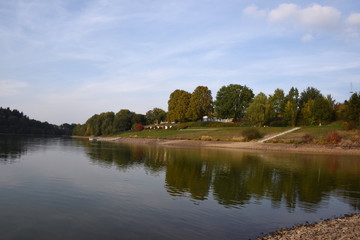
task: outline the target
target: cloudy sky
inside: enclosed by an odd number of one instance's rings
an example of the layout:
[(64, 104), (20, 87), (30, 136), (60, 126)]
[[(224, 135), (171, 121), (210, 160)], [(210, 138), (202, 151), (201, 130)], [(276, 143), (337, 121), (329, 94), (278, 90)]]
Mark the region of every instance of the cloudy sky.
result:
[(282, 88), (287, 92), (293, 85), (301, 91), (308, 86), (316, 87), (324, 94), (331, 94), (339, 103), (349, 98), (351, 83), (354, 91), (360, 91), (360, 0), (300, 1), (254, 0), (55, 0), (0, 0), (0, 106), (18, 109), (32, 118), (57, 124), (67, 123), (83, 123), (94, 114), (109, 111), (115, 112), (125, 108), (142, 114), (156, 106), (167, 110), (167, 103), (170, 93), (176, 89), (182, 89), (191, 92), (199, 85), (209, 86), (214, 98), (220, 87), (231, 83), (245, 85), (253, 89), (256, 94), (261, 91), (269, 95), (277, 88)]

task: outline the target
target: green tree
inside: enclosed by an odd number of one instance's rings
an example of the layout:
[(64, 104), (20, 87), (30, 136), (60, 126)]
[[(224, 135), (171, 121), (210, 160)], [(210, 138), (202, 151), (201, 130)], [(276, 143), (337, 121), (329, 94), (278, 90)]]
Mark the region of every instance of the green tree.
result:
[(101, 127), (99, 123), (99, 116), (100, 115), (96, 114), (94, 115), (86, 121), (85, 126), (86, 124), (86, 128), (85, 135), (88, 136), (97, 136), (101, 135)]
[(254, 100), (251, 103), (247, 109), (246, 114), (246, 118), (252, 123), (258, 126), (263, 126), (267, 119), (268, 111), (268, 101), (267, 97), (264, 93), (260, 92), (259, 94), (255, 96)]
[(109, 135), (113, 133), (113, 123), (115, 116), (114, 112), (107, 112), (105, 113), (101, 113), (99, 116), (99, 122), (101, 131), (101, 135)]
[(187, 120), (186, 117), (187, 110), (190, 102), (191, 94), (183, 90), (178, 89), (171, 93), (168, 103), (168, 120), (172, 122), (184, 122)]
[(360, 124), (360, 93), (353, 93), (348, 102), (347, 116), (348, 120), (353, 121), (357, 124)]
[(333, 114), (333, 110), (331, 106), (331, 104), (326, 98), (322, 97), (322, 98), (311, 99), (304, 104), (303, 107), (301, 111), (302, 116), (303, 124), (308, 125), (312, 125), (325, 124), (330, 122), (332, 118)]
[(113, 125), (114, 133), (117, 133), (130, 130), (132, 126), (132, 120), (135, 114), (135, 113), (127, 109), (121, 109), (115, 116)]
[(324, 97), (319, 90), (313, 87), (309, 87), (302, 92), (301, 93), (299, 103), (300, 104), (300, 108), (302, 108), (302, 106), (310, 100), (314, 100), (318, 98), (322, 98)]
[(191, 95), (189, 107), (186, 114), (187, 118), (193, 121), (200, 120), (201, 120), (203, 116), (212, 116), (213, 110), (213, 102), (211, 92), (206, 86), (198, 86)]
[(158, 108), (155, 108), (146, 112), (146, 122), (147, 124), (151, 124), (160, 123), (161, 121), (165, 121), (167, 117), (167, 113), (162, 109)]
[(298, 117), (299, 107), (299, 93), (297, 89), (297, 88), (292, 87), (286, 97), (286, 102), (284, 110), (284, 119), (287, 123), (287, 124), (292, 126), (296, 126)]
[(145, 125), (146, 123), (146, 119), (145, 115), (141, 114), (138, 114), (134, 113), (134, 114), (131, 121), (133, 126), (135, 124), (140, 124)]
[(247, 108), (254, 97), (253, 91), (248, 87), (236, 84), (229, 84), (231, 85), (221, 87), (217, 94), (215, 102), (214, 101), (215, 107), (215, 112), (218, 118), (232, 118), (235, 120), (240, 120), (244, 115)]
[(273, 95), (270, 95), (268, 100), (269, 106), (269, 116), (270, 120), (281, 120), (284, 118), (284, 114), (286, 102), (286, 98), (284, 94), (284, 91), (278, 88), (278, 89), (275, 90)]

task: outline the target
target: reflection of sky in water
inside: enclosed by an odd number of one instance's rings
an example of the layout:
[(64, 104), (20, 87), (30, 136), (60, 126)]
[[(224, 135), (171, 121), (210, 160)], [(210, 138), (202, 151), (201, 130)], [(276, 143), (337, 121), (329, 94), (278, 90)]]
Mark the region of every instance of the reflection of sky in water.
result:
[(19, 238), (32, 235), (35, 239), (60, 239), (69, 238), (82, 239), (115, 238), (119, 236), (126, 238), (165, 238), (180, 239), (189, 238), (208, 239), (231, 238), (244, 239), (257, 236), (261, 233), (296, 224), (315, 221), (359, 210), (359, 177), (360, 169), (358, 156), (340, 156), (306, 155), (266, 153), (259, 154), (230, 151), (195, 149), (179, 149), (133, 146), (127, 147), (119, 144), (103, 143), (91, 143), (81, 140), (63, 139), (33, 140), (29, 138), (20, 145), (29, 150), (20, 152), (18, 164), (0, 165), (0, 231), (5, 239)]

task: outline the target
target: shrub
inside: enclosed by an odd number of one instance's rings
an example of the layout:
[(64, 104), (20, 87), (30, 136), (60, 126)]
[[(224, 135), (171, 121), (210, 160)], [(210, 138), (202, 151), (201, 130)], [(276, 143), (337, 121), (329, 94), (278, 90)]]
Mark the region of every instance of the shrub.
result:
[(242, 133), (242, 135), (246, 141), (250, 141), (254, 139), (257, 139), (262, 137), (262, 134), (255, 128), (247, 128), (249, 129), (245, 129)]
[(356, 123), (354, 121), (350, 121), (348, 122), (344, 122), (342, 128), (342, 129), (347, 131), (350, 130), (355, 129), (356, 127)]
[(341, 141), (341, 137), (340, 136), (336, 131), (333, 131), (328, 134), (326, 139), (327, 143), (334, 144), (336, 144), (340, 142)]
[(302, 142), (305, 143), (312, 143), (313, 141), (313, 137), (309, 134), (305, 134), (302, 138)]
[(134, 131), (138, 132), (144, 130), (144, 126), (142, 124), (138, 123), (136, 124), (134, 124), (133, 129)]

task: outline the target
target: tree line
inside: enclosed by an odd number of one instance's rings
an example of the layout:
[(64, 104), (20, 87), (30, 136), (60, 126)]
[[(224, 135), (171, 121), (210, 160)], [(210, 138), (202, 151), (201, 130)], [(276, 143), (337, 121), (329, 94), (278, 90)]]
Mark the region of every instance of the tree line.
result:
[(73, 128), (75, 127), (75, 124), (69, 125), (71, 124), (63, 124), (59, 126), (46, 122), (42, 122), (37, 120), (31, 119), (22, 112), (20, 112), (16, 109), (12, 110), (9, 108), (4, 108), (0, 107), (0, 133), (13, 134), (28, 134), (51, 135), (72, 135)]
[(221, 87), (217, 94), (214, 102), (212, 98), (211, 92), (206, 86), (199, 86), (191, 93), (178, 89), (172, 92), (169, 98), (167, 120), (175, 122), (199, 121), (205, 116), (211, 118), (215, 117), (218, 119), (230, 119), (233, 121), (246, 121), (257, 126), (285, 126), (308, 125), (316, 125), (327, 124), (336, 120), (342, 120), (347, 121), (350, 125), (355, 126), (360, 124), (360, 93), (353, 93), (351, 97), (343, 103), (336, 103), (331, 95), (324, 95), (317, 89), (313, 87), (308, 87), (300, 93), (297, 88), (292, 87), (287, 94), (281, 89), (276, 89), (273, 94), (267, 95), (261, 92), (255, 96), (251, 88), (237, 84), (229, 84), (231, 85)]
[(286, 126), (309, 125), (318, 125), (327, 124), (336, 120), (345, 120), (348, 124), (348, 128), (354, 128), (360, 124), (360, 93), (355, 93), (347, 100), (343, 103), (336, 103), (331, 95), (324, 95), (317, 89), (313, 87), (308, 87), (300, 93), (297, 88), (293, 87), (286, 93), (281, 89), (277, 89), (270, 95), (260, 92), (256, 96), (251, 88), (237, 84), (231, 84), (226, 86), (222, 86), (216, 94), (216, 99), (213, 100), (211, 91), (205, 86), (199, 86), (191, 93), (184, 90), (176, 89), (170, 94), (168, 102), (168, 112), (159, 108), (155, 108), (146, 112), (146, 115), (138, 114), (127, 109), (121, 109), (118, 113), (108, 112), (94, 115), (83, 124), (76, 125), (72, 134), (87, 136), (111, 135), (131, 130), (136, 130), (136, 125), (157, 124), (163, 121), (177, 122), (201, 121), (205, 115), (210, 119), (230, 119), (235, 122), (243, 121), (256, 126)]

